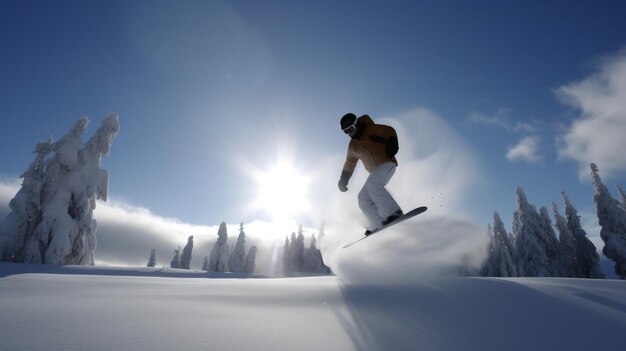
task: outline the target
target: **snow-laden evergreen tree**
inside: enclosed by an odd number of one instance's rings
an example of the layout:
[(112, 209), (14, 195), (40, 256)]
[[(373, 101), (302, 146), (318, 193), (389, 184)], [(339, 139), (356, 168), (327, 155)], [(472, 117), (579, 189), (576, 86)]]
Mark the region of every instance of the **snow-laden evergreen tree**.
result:
[(490, 239), (488, 257), (486, 262), (482, 271), (482, 275), (486, 276), (501, 277), (517, 277), (517, 268), (514, 260), (515, 254), (514, 248), (509, 236), (497, 211), (493, 215), (494, 221), (493, 226), (489, 225), (489, 233)]
[(324, 264), (323, 258), (320, 250), (317, 248), (315, 236), (313, 235), (310, 240), (309, 248), (306, 249), (304, 253), (303, 267), (302, 271), (305, 272), (319, 274), (330, 274), (331, 271), (329, 267)]
[(558, 239), (554, 230), (552, 224), (547, 208), (544, 206), (542, 206), (539, 211), (543, 231), (545, 234), (545, 240), (544, 245), (549, 263), (554, 269), (553, 274), (554, 276), (558, 276), (558, 269), (557, 265), (558, 257)]
[[(37, 263), (93, 265), (97, 224), (93, 216), (97, 198), (106, 202), (108, 187), (108, 172), (100, 168), (101, 157), (108, 155), (112, 141), (119, 131), (118, 116), (111, 113), (81, 150), (82, 136), (86, 131), (89, 120), (85, 117), (79, 119), (65, 136), (56, 142), (49, 141), (37, 143), (36, 159), (22, 176), (23, 180), (22, 187), (16, 196), (10, 203), (11, 212), (0, 224), (0, 259), (31, 263)], [(49, 153), (53, 153), (52, 157), (47, 157)]]
[(565, 213), (567, 221), (567, 226), (574, 239), (576, 247), (576, 277), (587, 278), (604, 278), (604, 276), (599, 265), (599, 257), (596, 246), (588, 239), (585, 231), (580, 224), (580, 217), (565, 192), (562, 192), (565, 204)]
[(503, 250), (504, 262), (506, 267), (505, 271), (509, 277), (517, 276), (517, 269), (515, 264), (516, 250), (512, 240), (512, 236), (506, 230), (500, 216), (498, 212), (494, 211), (493, 217), (494, 219), (493, 232), (495, 237), (497, 237)]
[(605, 244), (602, 251), (604, 255), (615, 262), (615, 273), (622, 279), (626, 279), (626, 214), (617, 200), (612, 197), (608, 189), (603, 183), (598, 173), (598, 166), (592, 163), (591, 166), (593, 181), (596, 191), (594, 195), (594, 201), (596, 205), (599, 221), (601, 228), (601, 237)]
[(299, 269), (296, 263), (298, 254), (296, 253), (299, 252), (303, 255), (300, 256), (300, 262), (302, 262), (304, 249), (303, 241), (299, 247), (297, 244), (297, 238), (295, 232), (292, 232), (290, 237), (286, 238), (284, 250), (283, 261), (283, 270), (285, 275), (289, 275), (292, 273), (301, 271), (301, 267)]
[(190, 269), (190, 265), (192, 257), (193, 245), (193, 236), (189, 236), (188, 238), (188, 242), (184, 248), (180, 258), (179, 265), (178, 269), (179, 268), (184, 269)]
[(546, 252), (546, 247), (550, 241), (544, 229), (544, 222), (534, 206), (529, 203), (522, 188), (518, 187), (516, 191), (516, 207), (513, 217), (513, 234), (515, 238), (517, 271), (519, 276), (529, 276), (548, 277), (556, 275), (555, 268), (551, 263)]
[(239, 235), (232, 253), (230, 255), (228, 264), (230, 272), (244, 272), (244, 265), (246, 257), (245, 244), (245, 234), (243, 226), (243, 222), (240, 225), (240, 230)]
[(205, 256), (203, 260), (202, 267), (202, 271), (208, 271), (208, 256)]
[(297, 272), (299, 270), (296, 266), (296, 241), (297, 241), (295, 232), (292, 232), (290, 238), (289, 254), (288, 259), (288, 264), (289, 270), (293, 272)]
[(27, 170), (19, 177), (23, 179), (21, 188), (9, 204), (10, 212), (0, 223), (0, 261), (14, 261), (19, 262), (23, 261), (22, 252), (26, 242), (32, 235), (37, 225), (41, 220), (42, 213), (41, 208), (41, 197), (44, 178), (45, 166), (45, 158), (51, 151), (52, 139), (46, 141), (37, 143), (34, 153), (36, 154), (35, 160), (31, 163)]
[(93, 217), (93, 212), (96, 207), (96, 200), (106, 201), (108, 196), (108, 171), (100, 168), (102, 156), (108, 156), (113, 140), (119, 132), (118, 114), (110, 113), (103, 121), (101, 125), (79, 153), (80, 171), (73, 172), (74, 178), (72, 184), (76, 185), (73, 190), (79, 229), (79, 235), (73, 239), (73, 245), (71, 255), (65, 259), (67, 264), (94, 264), (94, 252), (96, 248), (96, 238), (97, 222)]
[(180, 260), (179, 256), (180, 248), (179, 246), (178, 248), (174, 250), (175, 254), (170, 264), (170, 268), (180, 268)]
[(151, 252), (149, 260), (147, 264), (147, 267), (155, 267), (156, 265), (156, 249), (151, 249)]
[[(17, 256), (19, 261), (29, 263), (37, 263), (93, 265), (97, 224), (93, 217), (93, 211), (96, 205), (96, 199), (106, 201), (108, 188), (108, 172), (100, 168), (100, 157), (108, 155), (112, 141), (119, 131), (118, 116), (111, 113), (81, 150), (82, 136), (86, 131), (89, 120), (85, 117), (79, 119), (65, 136), (57, 142), (37, 145), (42, 150), (31, 170), (36, 175), (31, 180), (37, 178), (36, 182), (26, 185), (29, 203), (33, 204), (39, 202), (38, 206), (29, 207), (33, 210), (38, 207), (41, 211), (35, 216), (28, 216), (29, 224), (18, 224), (18, 228), (34, 228), (31, 233), (26, 234), (23, 247), (13, 247), (11, 256), (16, 257), (15, 252), (22, 251)], [(44, 160), (47, 151), (51, 151), (54, 155)], [(20, 198), (15, 201), (24, 203)]]
[(559, 235), (558, 258), (557, 263), (558, 275), (561, 277), (577, 277), (577, 259), (576, 244), (573, 236), (567, 225), (566, 219), (560, 215), (557, 205), (554, 201), (552, 204), (552, 209)]
[(298, 272), (302, 272), (304, 267), (304, 263), (305, 247), (304, 240), (305, 242), (304, 235), (302, 226), (300, 224), (297, 239), (296, 237), (295, 243), (292, 247), (293, 251), (293, 262), (294, 270)]
[(303, 272), (307, 273), (324, 274), (331, 274), (331, 269), (327, 266), (324, 263), (321, 251), (317, 247), (317, 241), (314, 235), (312, 236), (308, 248), (305, 249), (304, 236), (304, 232), (301, 225), (300, 226), (297, 237), (295, 233), (291, 233), (291, 240), (287, 237), (286, 237), (283, 249), (283, 270), (285, 275), (290, 275)]
[[(487, 238), (489, 243), (487, 249), (485, 262), (479, 271), (478, 275), (483, 276), (498, 276), (499, 273), (498, 268), (496, 256), (496, 244), (494, 238), (492, 225), (488, 224)], [(460, 267), (461, 272), (459, 274), (462, 276), (470, 276), (465, 271), (464, 267)]]
[(284, 274), (287, 275), (292, 271), (292, 268), (290, 264), (291, 262), (291, 250), (290, 241), (288, 236), (286, 236), (283, 249), (282, 261), (283, 271)]
[(246, 256), (244, 266), (243, 272), (246, 273), (254, 273), (256, 268), (256, 264), (257, 246), (252, 246), (249, 250)]
[(227, 244), (228, 236), (226, 224), (223, 221), (220, 225), (218, 232), (218, 238), (210, 254), (209, 259), (208, 272), (225, 272), (229, 269), (228, 265), (229, 253), (229, 245)]
[(617, 188), (622, 200), (621, 201), (620, 205), (623, 210), (626, 211), (626, 192), (618, 185), (617, 184)]
[(75, 196), (71, 191), (73, 178), (70, 172), (78, 170), (78, 155), (82, 143), (81, 138), (87, 129), (88, 119), (84, 117), (76, 122), (67, 134), (50, 146), (55, 155), (45, 162), (45, 169), (41, 197), (42, 219), (37, 225), (31, 237), (27, 239), (23, 253), (25, 263), (42, 263), (65, 264), (65, 259), (72, 247), (72, 239), (78, 236), (78, 226), (75, 220), (77, 215), (76, 211)]

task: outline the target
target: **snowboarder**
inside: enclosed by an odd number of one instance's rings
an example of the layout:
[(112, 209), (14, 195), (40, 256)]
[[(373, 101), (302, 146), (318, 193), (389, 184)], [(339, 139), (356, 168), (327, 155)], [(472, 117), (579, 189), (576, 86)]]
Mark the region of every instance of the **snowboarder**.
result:
[(347, 186), (359, 159), (362, 162), (366, 170), (370, 173), (363, 187), (358, 196), (359, 206), (368, 219), (365, 235), (369, 235), (378, 228), (390, 223), (399, 217), (403, 215), (403, 211), (385, 187), (395, 172), (398, 163), (395, 157), (399, 149), (396, 131), (392, 127), (375, 123), (367, 114), (357, 118), (353, 113), (347, 113), (341, 119), (340, 124), (343, 131), (351, 138), (347, 152), (347, 156), (338, 185), (340, 191), (344, 192), (348, 190)]

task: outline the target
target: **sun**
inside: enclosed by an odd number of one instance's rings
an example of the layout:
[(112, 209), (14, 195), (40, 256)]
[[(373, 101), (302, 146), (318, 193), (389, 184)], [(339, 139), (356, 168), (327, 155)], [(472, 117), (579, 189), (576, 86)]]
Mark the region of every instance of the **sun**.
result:
[(276, 220), (292, 219), (295, 215), (308, 211), (310, 205), (307, 199), (307, 194), (310, 183), (310, 179), (295, 168), (292, 164), (284, 163), (278, 163), (264, 172), (258, 172), (255, 178), (258, 187), (254, 207), (264, 211)]

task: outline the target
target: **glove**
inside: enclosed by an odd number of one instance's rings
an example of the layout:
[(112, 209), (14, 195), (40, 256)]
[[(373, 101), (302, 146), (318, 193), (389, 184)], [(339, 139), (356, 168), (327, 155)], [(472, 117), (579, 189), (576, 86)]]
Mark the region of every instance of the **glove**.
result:
[(340, 179), (338, 183), (338, 187), (341, 192), (345, 192), (348, 190), (347, 185), (351, 176), (351, 173), (349, 172), (343, 171), (341, 175)]

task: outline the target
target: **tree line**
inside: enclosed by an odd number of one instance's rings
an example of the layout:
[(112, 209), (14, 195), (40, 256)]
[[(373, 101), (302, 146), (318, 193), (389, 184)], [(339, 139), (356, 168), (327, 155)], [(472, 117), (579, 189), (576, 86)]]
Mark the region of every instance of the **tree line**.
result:
[[(551, 220), (548, 209), (544, 206), (537, 210), (535, 206), (529, 203), (523, 189), (519, 186), (516, 190), (516, 207), (513, 214), (512, 233), (507, 232), (498, 212), (494, 212), (493, 223), (488, 226), (489, 242), (487, 259), (480, 272), (484, 276), (507, 277), (558, 277), (601, 278), (605, 277), (600, 268), (597, 250), (594, 244), (590, 241), (581, 225), (578, 213), (566, 193), (562, 192), (565, 212), (565, 216), (561, 215), (557, 204), (553, 201), (552, 208), (555, 224)], [(600, 178), (597, 165), (590, 164), (595, 189), (594, 200), (601, 229), (601, 237), (605, 244), (602, 250), (604, 255), (615, 262), (615, 273), (622, 279), (626, 279), (626, 193), (618, 186), (622, 201), (614, 199)]]
[[(291, 235), (291, 239), (286, 236), (283, 248), (282, 262), (284, 274), (288, 276), (295, 275), (299, 273), (309, 273), (326, 275), (331, 274), (331, 269), (325, 265), (321, 252), (317, 247), (317, 240), (313, 234), (309, 241), (309, 247), (305, 249), (305, 240), (302, 225), (300, 225), (297, 237), (295, 231)], [(324, 235), (324, 228), (322, 227), (319, 234), (320, 240)]]
[[(245, 242), (246, 235), (244, 230), (243, 223), (240, 224), (240, 232), (235, 244), (231, 249), (228, 243), (228, 235), (226, 225), (223, 221), (218, 228), (218, 238), (209, 255), (205, 256), (201, 270), (211, 272), (255, 273), (256, 267), (257, 246), (252, 246), (246, 253)], [(174, 250), (175, 254), (170, 263), (170, 268), (186, 269), (190, 269), (193, 247), (193, 236), (189, 236), (188, 241), (181, 254), (180, 247)], [(148, 260), (147, 267), (155, 267), (157, 262), (156, 255), (156, 249), (152, 249)]]
[[(255, 273), (256, 268), (257, 246), (253, 246), (246, 252), (246, 236), (242, 222), (240, 226), (239, 235), (234, 246), (228, 245), (228, 234), (226, 224), (222, 222), (218, 230), (218, 237), (211, 250), (210, 254), (203, 258), (202, 271), (215, 272)], [(300, 224), (297, 236), (295, 232), (291, 234), (291, 241), (288, 236), (283, 247), (281, 260), (284, 275), (290, 276), (302, 273), (325, 274), (331, 274), (331, 269), (325, 265), (321, 252), (317, 247), (317, 240), (314, 234), (310, 237), (308, 248), (305, 248), (304, 230)], [(179, 247), (174, 250), (174, 256), (170, 263), (170, 268), (190, 269), (193, 246), (193, 236), (190, 236), (186, 245), (181, 252)], [(147, 266), (156, 267), (156, 249), (152, 249), (150, 255)], [(322, 226), (319, 233), (320, 239), (325, 234)]]

